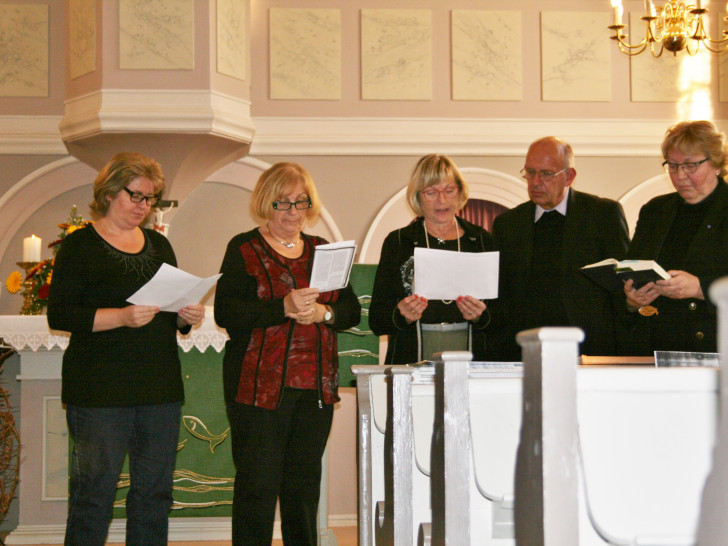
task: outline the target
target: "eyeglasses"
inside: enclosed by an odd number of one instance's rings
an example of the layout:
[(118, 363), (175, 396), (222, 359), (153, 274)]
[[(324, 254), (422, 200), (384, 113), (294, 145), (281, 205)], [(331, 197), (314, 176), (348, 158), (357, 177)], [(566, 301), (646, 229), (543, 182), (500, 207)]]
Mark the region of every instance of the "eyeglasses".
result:
[(520, 172), (522, 177), (527, 180), (532, 180), (538, 176), (542, 182), (548, 182), (558, 175), (568, 170), (569, 166), (561, 170), (562, 171), (555, 172), (548, 170), (537, 170), (530, 168), (524, 168)]
[(272, 203), (273, 209), (281, 211), (287, 211), (294, 207), (298, 210), (304, 210), (312, 207), (312, 203), (309, 197), (309, 199), (292, 202), (288, 201), (275, 201)]
[(142, 201), (146, 201), (146, 204), (151, 207), (155, 205), (160, 199), (160, 197), (155, 195), (151, 196), (147, 196), (142, 193), (138, 192), (134, 192), (130, 190), (126, 187), (122, 188), (129, 194), (131, 202), (136, 203), (141, 203)]
[(667, 161), (663, 161), (662, 165), (665, 171), (669, 174), (674, 174), (678, 173), (679, 169), (682, 168), (683, 172), (687, 174), (691, 174), (696, 172), (699, 166), (709, 160), (709, 157), (702, 160), (695, 162), (674, 163)]
[(433, 187), (428, 188), (420, 191), (421, 195), (428, 201), (435, 201), (441, 193), (447, 199), (451, 199), (457, 196), (459, 192), (459, 187), (455, 185), (450, 185), (443, 190), (439, 190)]

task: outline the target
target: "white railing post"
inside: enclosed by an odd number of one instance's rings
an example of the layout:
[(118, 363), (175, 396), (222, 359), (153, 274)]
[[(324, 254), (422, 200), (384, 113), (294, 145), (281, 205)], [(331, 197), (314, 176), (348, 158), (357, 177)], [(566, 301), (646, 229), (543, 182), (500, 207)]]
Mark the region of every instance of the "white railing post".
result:
[(712, 469), (707, 478), (701, 504), (701, 511), (698, 529), (697, 542), (701, 546), (719, 546), (723, 544), (728, 536), (728, 519), (726, 515), (728, 508), (728, 498), (726, 494), (728, 490), (728, 361), (728, 292), (728, 278), (724, 278), (715, 282), (710, 288), (710, 298), (718, 306), (718, 347), (721, 370), (720, 379), (720, 392), (719, 403), (720, 413), (716, 441), (713, 453), (713, 460)]
[[(516, 544), (523, 546), (578, 546), (578, 473), (572, 470), (577, 468), (578, 446), (576, 409), (578, 344), (585, 336), (579, 328), (542, 328), (519, 333), (517, 339), (522, 348), (524, 367), (522, 425), (516, 467), (515, 512)], [(550, 423), (544, 428), (543, 422)]]
[(436, 361), (435, 398), (435, 421), (433, 433), (431, 463), (432, 535), (432, 545), (458, 546), (470, 544), (470, 473), (471, 443), (469, 413), (468, 367), (472, 357), (471, 353), (464, 351), (443, 352), (440, 359)]

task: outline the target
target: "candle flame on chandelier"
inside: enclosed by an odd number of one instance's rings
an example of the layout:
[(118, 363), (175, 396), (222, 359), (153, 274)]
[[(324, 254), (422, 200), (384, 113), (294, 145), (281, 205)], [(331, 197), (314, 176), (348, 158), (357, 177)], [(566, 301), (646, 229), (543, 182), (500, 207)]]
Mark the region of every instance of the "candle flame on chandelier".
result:
[[(620, 50), (627, 55), (634, 56), (648, 50), (655, 57), (660, 57), (665, 50), (676, 54), (683, 51), (692, 56), (697, 54), (701, 46), (711, 52), (720, 54), (728, 51), (728, 31), (724, 31), (721, 39), (714, 39), (709, 36), (705, 28), (704, 16), (708, 13), (707, 9), (701, 8), (701, 0), (695, 0), (695, 4), (690, 4), (680, 0), (668, 0), (661, 8), (655, 6), (652, 0), (644, 0), (645, 15), (639, 18), (645, 24), (645, 36), (639, 43), (631, 43), (628, 35), (621, 33), (626, 27), (622, 21), (623, 9), (622, 0), (611, 0), (613, 15), (613, 24), (607, 27), (615, 33), (610, 38), (616, 41)], [(728, 24), (728, 14), (722, 18)], [(728, 1), (725, 9), (728, 13)]]

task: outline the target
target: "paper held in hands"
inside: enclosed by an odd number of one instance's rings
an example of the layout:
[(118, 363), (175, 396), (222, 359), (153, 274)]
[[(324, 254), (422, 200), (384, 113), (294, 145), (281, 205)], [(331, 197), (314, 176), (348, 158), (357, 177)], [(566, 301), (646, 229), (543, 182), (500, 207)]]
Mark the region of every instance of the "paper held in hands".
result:
[(499, 252), (472, 253), (422, 248), (414, 248), (414, 283), (413, 292), (422, 297), (435, 300), (453, 300), (460, 296), (468, 295), (478, 299), (494, 299), (498, 297), (499, 268)]
[(356, 250), (356, 243), (352, 240), (319, 245), (315, 247), (311, 277), (309, 287), (318, 288), (320, 292), (325, 292), (344, 288), (348, 283), (351, 270)]
[(217, 274), (205, 279), (193, 275), (168, 264), (164, 263), (153, 277), (135, 293), (127, 299), (128, 302), (137, 305), (152, 305), (160, 307), (161, 311), (177, 312), (185, 306), (199, 303), (206, 293), (215, 285), (221, 274)]

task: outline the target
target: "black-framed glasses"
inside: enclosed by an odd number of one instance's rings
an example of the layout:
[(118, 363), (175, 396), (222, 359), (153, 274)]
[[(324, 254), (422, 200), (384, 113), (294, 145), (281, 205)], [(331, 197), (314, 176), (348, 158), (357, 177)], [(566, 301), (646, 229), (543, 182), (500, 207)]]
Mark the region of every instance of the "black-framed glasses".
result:
[(541, 169), (543, 170), (536, 170), (532, 168), (528, 168), (524, 167), (520, 172), (521, 176), (527, 180), (533, 180), (538, 176), (542, 182), (548, 182), (558, 175), (568, 170), (569, 168), (568, 166), (560, 171), (556, 172), (549, 170)]
[(706, 158), (696, 162), (673, 163), (666, 160), (662, 164), (665, 171), (669, 174), (676, 174), (682, 168), (683, 172), (687, 174), (691, 174), (695, 173), (700, 165), (710, 160)]
[(129, 194), (131, 202), (138, 204), (142, 202), (142, 201), (146, 201), (146, 204), (151, 207), (157, 204), (161, 197), (155, 195), (151, 196), (147, 196), (142, 193), (130, 190), (126, 187), (122, 188)]
[(287, 201), (275, 201), (272, 203), (273, 209), (281, 211), (287, 211), (294, 207), (298, 210), (303, 210), (311, 208), (312, 204), (310, 198), (308, 199), (293, 202)]

